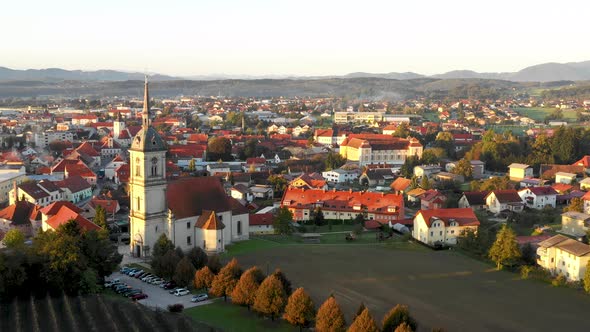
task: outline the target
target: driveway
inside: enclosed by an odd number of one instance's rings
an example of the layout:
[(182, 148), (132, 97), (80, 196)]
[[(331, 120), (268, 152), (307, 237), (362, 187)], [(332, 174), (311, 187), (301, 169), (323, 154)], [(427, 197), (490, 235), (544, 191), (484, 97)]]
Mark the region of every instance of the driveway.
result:
[(184, 296), (177, 296), (170, 294), (168, 290), (163, 289), (156, 285), (153, 285), (143, 282), (139, 279), (133, 278), (115, 271), (108, 279), (112, 279), (119, 278), (124, 283), (130, 286), (142, 290), (149, 297), (138, 302), (148, 307), (159, 308), (163, 310), (167, 310), (167, 306), (171, 304), (175, 304), (179, 303), (183, 304), (184, 308), (188, 308), (212, 303), (212, 300), (194, 303), (191, 300), (193, 294), (189, 294)]

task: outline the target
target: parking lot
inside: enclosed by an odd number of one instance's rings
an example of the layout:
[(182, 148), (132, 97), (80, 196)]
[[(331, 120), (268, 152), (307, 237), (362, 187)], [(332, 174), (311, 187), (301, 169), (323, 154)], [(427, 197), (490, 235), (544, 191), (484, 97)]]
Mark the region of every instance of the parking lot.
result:
[(153, 285), (143, 282), (139, 279), (134, 278), (118, 272), (114, 272), (107, 280), (111, 280), (119, 278), (121, 282), (126, 284), (134, 288), (140, 289), (144, 293), (148, 295), (148, 298), (140, 300), (137, 302), (149, 307), (157, 307), (167, 311), (167, 305), (180, 303), (183, 304), (184, 308), (194, 307), (211, 303), (211, 300), (195, 303), (191, 302), (192, 296), (197, 294), (197, 293), (180, 296), (169, 294), (169, 291), (162, 288), (156, 285)]

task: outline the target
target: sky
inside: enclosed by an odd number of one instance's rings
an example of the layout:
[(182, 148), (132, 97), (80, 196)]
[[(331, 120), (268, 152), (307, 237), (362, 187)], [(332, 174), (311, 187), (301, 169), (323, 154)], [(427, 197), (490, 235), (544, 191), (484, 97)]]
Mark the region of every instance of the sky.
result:
[(71, 0), (5, 0), (0, 11), (0, 66), (18, 69), (62, 68), (87, 70), (108, 69), (158, 73), (179, 76), (222, 74), (233, 75), (340, 75), (353, 72), (415, 72), (428, 75), (461, 69), (489, 72), (517, 71), (528, 66), (548, 62), (573, 62), (590, 60), (589, 25), (587, 15), (590, 8), (590, 1), (500, 0), (491, 1), (425, 0), (352, 1), (312, 0), (168, 0), (164, 1), (110, 0), (93, 1)]

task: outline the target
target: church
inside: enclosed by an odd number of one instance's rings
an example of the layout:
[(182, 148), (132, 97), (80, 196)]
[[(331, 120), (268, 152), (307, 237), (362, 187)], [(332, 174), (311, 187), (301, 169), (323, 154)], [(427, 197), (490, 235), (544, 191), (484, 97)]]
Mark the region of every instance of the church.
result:
[(132, 140), (129, 152), (130, 171), (129, 186), (130, 208), (130, 251), (135, 257), (150, 256), (150, 250), (159, 237), (164, 234), (178, 247), (187, 250), (193, 247), (200, 247), (210, 253), (224, 252), (226, 245), (236, 241), (247, 240), (249, 236), (249, 211), (237, 201), (226, 194), (220, 179), (215, 177), (198, 177), (182, 178), (169, 183), (166, 178), (166, 145), (156, 130), (151, 126), (148, 83), (146, 78), (142, 116), (142, 127)]

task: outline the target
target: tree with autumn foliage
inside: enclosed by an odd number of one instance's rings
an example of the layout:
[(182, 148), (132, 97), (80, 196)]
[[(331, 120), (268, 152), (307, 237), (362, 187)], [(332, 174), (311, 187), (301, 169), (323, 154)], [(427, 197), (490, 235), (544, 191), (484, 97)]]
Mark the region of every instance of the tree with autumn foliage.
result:
[(283, 287), (279, 279), (275, 275), (270, 275), (261, 283), (256, 292), (253, 306), (254, 310), (266, 316), (270, 316), (273, 321), (275, 317), (278, 317), (285, 307), (287, 301), (287, 297), (283, 289)]
[(379, 327), (378, 329), (377, 324), (373, 318), (370, 314), (368, 308), (364, 308), (364, 309), (354, 320), (350, 327), (349, 326), (348, 332), (379, 332)]
[(316, 318), (315, 330), (319, 332), (333, 332), (345, 331), (346, 323), (343, 313), (335, 298), (331, 295), (322, 305), (319, 309), (317, 313)]
[(395, 332), (399, 326), (403, 324), (407, 324), (411, 330), (409, 331), (415, 331), (417, 328), (417, 323), (415, 319), (410, 316), (409, 310), (407, 305), (402, 305), (398, 304), (387, 313), (384, 318), (382, 324), (382, 332)]
[(241, 276), (231, 294), (232, 303), (240, 305), (244, 305), (248, 307), (249, 311), (252, 304), (253, 306), (256, 293), (260, 285), (260, 283), (264, 278), (263, 274), (258, 267), (255, 266), (245, 271)]
[(310, 297), (303, 288), (297, 288), (291, 295), (288, 299), (288, 301), (283, 318), (291, 324), (299, 327), (301, 332), (301, 328), (308, 326), (312, 322), (314, 318), (316, 313), (314, 303)]
[(208, 266), (205, 266), (200, 269), (196, 271), (193, 282), (195, 288), (198, 289), (203, 289), (203, 288), (207, 290), (211, 287), (214, 277), (215, 279), (215, 274), (212, 272)]
[(412, 329), (410, 325), (404, 322), (398, 326), (395, 330), (394, 332), (413, 332), (416, 331)]
[(281, 283), (286, 296), (290, 296), (292, 292), (291, 282), (287, 279), (286, 275), (278, 268), (274, 271), (273, 275), (277, 277)]
[(234, 258), (220, 270), (213, 280), (211, 285), (210, 292), (213, 296), (223, 296), (225, 301), (227, 301), (227, 296), (232, 294), (233, 290), (236, 285), (241, 274), (241, 270), (236, 259)]

